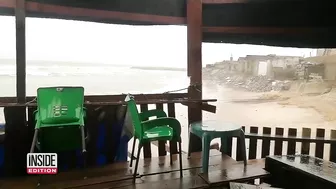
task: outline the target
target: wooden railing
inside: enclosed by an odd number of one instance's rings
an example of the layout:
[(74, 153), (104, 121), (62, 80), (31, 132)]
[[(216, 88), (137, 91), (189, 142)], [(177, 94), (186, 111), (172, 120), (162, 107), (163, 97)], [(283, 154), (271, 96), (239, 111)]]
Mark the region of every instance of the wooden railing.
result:
[[(269, 155), (284, 155), (307, 154), (327, 160), (336, 162), (336, 130), (319, 128), (315, 129), (307, 128), (298, 129), (294, 128), (289, 128), (287, 129), (278, 127), (270, 128), (272, 127), (242, 126), (245, 131), (247, 154), (247, 159), (257, 159), (264, 158)], [(243, 160), (240, 151), (240, 142), (239, 142), (234, 136), (221, 144), (226, 146), (228, 150), (226, 154), (239, 161)], [(150, 144), (148, 144), (144, 150), (144, 157), (147, 158), (152, 157)], [(159, 143), (159, 156), (165, 156), (166, 152), (164, 148), (164, 143)], [(167, 110), (171, 111), (168, 116), (175, 116), (173, 109), (174, 105), (170, 105)], [(172, 144), (174, 145), (173, 149), (176, 150), (176, 144)], [(145, 110), (145, 105), (140, 109)], [(177, 153), (177, 151), (173, 151), (172, 153)]]
[[(285, 133), (286, 129), (277, 127), (276, 128), (266, 127), (261, 127), (251, 126), (249, 127), (243, 127), (245, 131), (246, 143), (247, 151), (248, 155), (248, 159), (255, 159), (264, 158), (269, 155), (283, 155), (306, 154), (336, 162), (336, 130), (328, 130), (320, 128), (315, 129), (307, 128), (298, 129), (294, 128), (288, 128), (286, 134)], [(240, 146), (239, 142), (235, 139), (230, 138), (227, 144), (231, 146), (228, 155), (237, 159), (238, 160), (243, 160), (239, 150)]]

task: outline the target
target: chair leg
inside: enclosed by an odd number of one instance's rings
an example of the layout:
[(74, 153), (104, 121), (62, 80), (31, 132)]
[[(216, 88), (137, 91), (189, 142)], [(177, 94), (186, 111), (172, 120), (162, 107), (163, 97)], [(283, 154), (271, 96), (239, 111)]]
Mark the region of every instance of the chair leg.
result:
[(173, 160), (172, 147), (170, 142), (169, 146), (170, 160), (170, 165), (173, 165)]
[(180, 177), (183, 177), (183, 173), (182, 160), (182, 152), (181, 141), (177, 142), (179, 143), (179, 156), (180, 170)]
[(208, 173), (209, 162), (209, 158), (210, 144), (212, 139), (209, 137), (211, 136), (203, 135), (202, 140), (202, 173)]
[(138, 149), (136, 162), (134, 171), (133, 176), (133, 181), (134, 183), (137, 175), (138, 167), (140, 156), (140, 154), (142, 146), (141, 142), (139, 141)]
[[(188, 143), (188, 156), (187, 154), (188, 158), (188, 160), (191, 156), (191, 145), (190, 141), (191, 133), (189, 130)], [(189, 129), (190, 129), (190, 128), (189, 127)]]
[(41, 186), (42, 182), (42, 173), (41, 175), (40, 173), (38, 182), (37, 187)]
[(246, 150), (245, 135), (244, 131), (242, 130), (241, 130), (239, 138), (240, 140), (241, 146), (241, 150), (242, 156), (244, 159), (244, 168), (246, 168), (247, 164)]
[(86, 144), (85, 135), (84, 126), (80, 126), (81, 131), (82, 145), (82, 149), (83, 161), (83, 165), (85, 169), (86, 167)]
[(35, 130), (32, 143), (31, 146), (30, 153), (33, 153), (34, 151), (37, 140), (38, 134), (38, 130), (40, 129), (35, 129)]
[(136, 138), (134, 136), (133, 141), (133, 143), (131, 157), (130, 163), (130, 167), (132, 167), (133, 160), (135, 147), (136, 142)]

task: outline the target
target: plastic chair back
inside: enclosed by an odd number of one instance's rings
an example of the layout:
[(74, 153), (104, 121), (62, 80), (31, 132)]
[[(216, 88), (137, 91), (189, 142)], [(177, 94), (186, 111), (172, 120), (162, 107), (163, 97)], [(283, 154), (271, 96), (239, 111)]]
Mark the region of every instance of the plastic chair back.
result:
[(132, 121), (134, 128), (135, 136), (139, 138), (140, 140), (142, 137), (142, 127), (138, 110), (136, 104), (136, 103), (133, 96), (129, 95), (127, 95), (125, 99), (125, 100), (127, 103), (128, 110), (131, 116)]
[(41, 123), (48, 124), (57, 124), (77, 122), (80, 120), (83, 115), (84, 91), (84, 87), (48, 87), (46, 88), (39, 88), (37, 91), (37, 101), (39, 117)]

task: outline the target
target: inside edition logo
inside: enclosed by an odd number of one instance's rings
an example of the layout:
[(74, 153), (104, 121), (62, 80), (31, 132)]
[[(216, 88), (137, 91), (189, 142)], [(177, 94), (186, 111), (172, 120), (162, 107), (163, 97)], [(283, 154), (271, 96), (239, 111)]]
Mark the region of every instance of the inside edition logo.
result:
[(55, 153), (28, 153), (27, 156), (27, 173), (30, 174), (57, 174), (58, 170), (57, 165), (57, 154)]

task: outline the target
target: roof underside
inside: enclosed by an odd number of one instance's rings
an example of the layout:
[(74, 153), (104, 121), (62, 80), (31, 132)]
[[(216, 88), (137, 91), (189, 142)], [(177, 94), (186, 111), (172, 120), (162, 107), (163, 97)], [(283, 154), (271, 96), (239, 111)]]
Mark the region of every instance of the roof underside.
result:
[[(332, 23), (326, 21), (330, 19), (331, 5), (319, 3), (312, 4), (311, 1), (297, 0), (269, 0), (266, 2), (244, 0), (235, 0), (241, 3), (230, 3), (231, 0), (216, 0), (223, 2), (219, 4), (203, 4), (203, 42), (239, 43), (281, 46), (303, 47), (310, 48), (327, 48), (336, 47), (335, 29)], [(111, 1), (103, 0), (27, 0), (26, 7), (27, 16), (34, 17), (55, 18), (98, 22), (119, 24), (140, 25), (186, 25), (186, 0), (115, 0)], [(15, 0), (0, 0), (0, 15), (14, 15)], [(323, 28), (316, 28), (322, 24)]]

